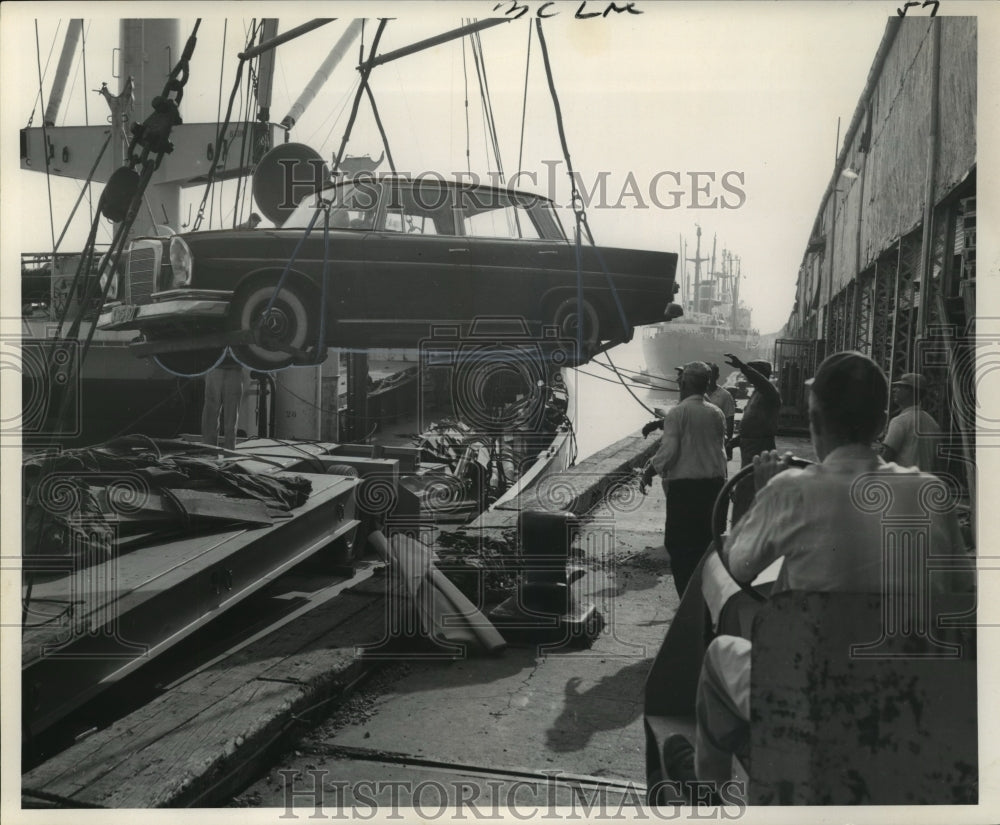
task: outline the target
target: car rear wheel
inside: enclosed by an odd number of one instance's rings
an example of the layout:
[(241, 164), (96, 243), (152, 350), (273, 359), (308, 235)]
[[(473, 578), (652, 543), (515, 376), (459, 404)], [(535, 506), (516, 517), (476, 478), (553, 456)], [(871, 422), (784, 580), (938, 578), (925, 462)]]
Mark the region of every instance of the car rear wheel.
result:
[(556, 308), (552, 316), (552, 323), (558, 328), (560, 337), (574, 341), (578, 340), (578, 327), (582, 316), (583, 324), (581, 337), (585, 356), (587, 352), (596, 349), (600, 341), (600, 332), (598, 315), (594, 307), (588, 300), (584, 299), (582, 303), (582, 313), (577, 298), (573, 297), (562, 301)]
[(260, 371), (271, 371), (287, 367), (295, 361), (295, 352), (317, 344), (315, 315), (302, 287), (289, 281), (284, 284), (272, 303), (277, 283), (259, 282), (238, 293), (230, 309), (229, 322), (231, 329), (251, 331), (254, 343), (232, 346), (235, 357), (248, 368)]

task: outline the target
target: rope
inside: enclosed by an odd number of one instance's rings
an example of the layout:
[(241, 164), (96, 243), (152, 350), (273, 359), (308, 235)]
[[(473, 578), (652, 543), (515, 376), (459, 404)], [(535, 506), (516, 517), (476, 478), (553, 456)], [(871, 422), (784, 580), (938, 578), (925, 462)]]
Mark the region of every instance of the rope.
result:
[(387, 19), (382, 18), (373, 40), (369, 54), (369, 60), (365, 62), (359, 70), (361, 75), (359, 88), (355, 96), (348, 122), (340, 147), (334, 160), (334, 164), (330, 174), (336, 176), (344, 156), (344, 152), (352, 131), (357, 115), (363, 90), (367, 83), (372, 69), (371, 62), (375, 57), (381, 37), (387, 24)]
[(395, 173), (396, 169), (389, 145), (386, 133), (383, 126), (370, 85), (366, 83), (364, 87), (370, 103), (375, 122), (382, 140), (386, 155), (391, 171)]
[(219, 367), (226, 358), (228, 347), (224, 347), (215, 363), (204, 371), (193, 373), (180, 373), (171, 369), (162, 362), (158, 356), (153, 356), (160, 368), (175, 377), (185, 379), (201, 377), (206, 375)]
[[(656, 412), (652, 409), (640, 399), (638, 397), (624, 380), (619, 373), (620, 384), (626, 389), (636, 402), (651, 414), (655, 416)], [(603, 354), (608, 358), (608, 361), (614, 371), (618, 374), (618, 370), (611, 359), (607, 351)]]

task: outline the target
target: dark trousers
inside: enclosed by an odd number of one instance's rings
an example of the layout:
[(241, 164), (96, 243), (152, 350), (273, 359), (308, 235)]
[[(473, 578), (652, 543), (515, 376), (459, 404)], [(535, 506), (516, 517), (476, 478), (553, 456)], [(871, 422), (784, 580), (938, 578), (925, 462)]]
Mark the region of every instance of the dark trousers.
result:
[(667, 480), (666, 486), (666, 508), (665, 545), (671, 561), (671, 568), (678, 594), (682, 595), (693, 572), (712, 539), (711, 515), (716, 498), (726, 480), (721, 478)]
[[(755, 483), (752, 473), (738, 484), (731, 494), (733, 503), (731, 521), (734, 526), (752, 504), (755, 493)], [(775, 436), (769, 436), (754, 438), (745, 438), (741, 437), (740, 441), (741, 459), (741, 468), (751, 464), (754, 457), (764, 452), (775, 449)]]

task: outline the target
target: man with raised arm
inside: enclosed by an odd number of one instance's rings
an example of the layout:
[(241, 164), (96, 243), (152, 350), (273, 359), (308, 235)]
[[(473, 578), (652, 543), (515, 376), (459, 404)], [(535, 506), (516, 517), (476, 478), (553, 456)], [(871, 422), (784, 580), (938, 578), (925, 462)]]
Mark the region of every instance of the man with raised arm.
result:
[[(775, 437), (777, 432), (781, 398), (779, 391), (770, 381), (772, 369), (770, 362), (763, 360), (744, 362), (732, 354), (726, 354), (726, 364), (740, 370), (754, 389), (744, 408), (738, 441), (741, 454), (741, 468), (753, 462), (754, 457), (775, 448)], [(732, 517), (734, 524), (741, 518), (753, 497), (753, 486), (748, 482), (735, 489)]]

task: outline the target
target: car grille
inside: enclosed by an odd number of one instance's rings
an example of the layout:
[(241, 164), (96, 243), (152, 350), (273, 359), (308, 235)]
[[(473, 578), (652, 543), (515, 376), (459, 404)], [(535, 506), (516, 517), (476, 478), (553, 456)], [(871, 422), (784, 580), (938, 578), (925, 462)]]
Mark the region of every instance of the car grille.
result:
[(151, 295), (156, 289), (155, 281), (158, 268), (158, 257), (156, 248), (151, 245), (137, 244), (132, 245), (129, 255), (127, 269), (128, 294), (125, 299), (126, 303), (138, 305), (151, 303)]

